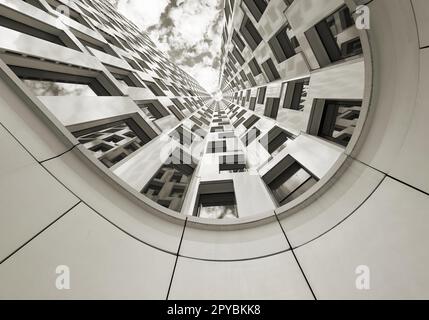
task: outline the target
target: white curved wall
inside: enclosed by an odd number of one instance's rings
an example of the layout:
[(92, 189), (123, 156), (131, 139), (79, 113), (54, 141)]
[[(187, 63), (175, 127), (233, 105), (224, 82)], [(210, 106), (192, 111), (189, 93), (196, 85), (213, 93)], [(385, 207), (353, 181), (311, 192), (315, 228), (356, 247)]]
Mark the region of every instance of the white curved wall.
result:
[[(316, 201), (289, 217), (273, 216), (263, 224), (240, 230), (200, 230), (191, 222), (168, 221), (152, 213), (108, 178), (94, 170), (93, 164), (82, 155), (85, 150), (68, 144), (46, 119), (32, 102), (24, 100), (23, 87), (10, 82), (2, 66), (0, 88), (0, 143), (2, 150), (0, 161), (0, 298), (156, 298), (161, 299), (208, 298), (301, 299), (362, 298), (429, 298), (429, 255), (426, 245), (429, 240), (429, 181), (427, 128), (429, 71), (428, 27), (429, 5), (426, 0), (374, 0), (369, 2), (372, 24), (369, 34), (374, 62), (373, 96), (370, 108), (370, 121), (365, 129), (364, 139), (348, 158), (346, 165)], [(71, 268), (71, 290), (60, 291), (55, 288), (55, 268), (65, 264)], [(360, 291), (355, 288), (355, 268), (366, 264), (371, 270), (371, 290)]]

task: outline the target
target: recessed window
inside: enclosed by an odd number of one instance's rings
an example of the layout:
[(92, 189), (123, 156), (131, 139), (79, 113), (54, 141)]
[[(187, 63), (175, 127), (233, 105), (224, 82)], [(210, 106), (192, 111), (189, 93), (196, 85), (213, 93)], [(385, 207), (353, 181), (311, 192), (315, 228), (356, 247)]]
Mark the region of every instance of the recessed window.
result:
[(257, 48), (262, 41), (262, 37), (261, 36), (254, 25), (253, 24), (248, 17), (245, 17), (240, 28), (241, 33), (249, 46), (252, 50), (253, 51)]
[[(75, 31), (74, 33), (81, 43), (88, 48), (91, 48), (105, 53), (113, 56), (118, 57), (118, 56), (110, 46), (97, 40), (90, 38), (85, 35), (79, 35), (81, 34)], [(85, 36), (87, 39), (82, 38)]]
[(270, 58), (262, 64), (262, 67), (270, 82), (280, 79), (280, 75), (271, 58)]
[(222, 182), (213, 182), (201, 183), (199, 189), (197, 200), (196, 202), (194, 215), (201, 218), (212, 219), (231, 219), (238, 218), (237, 204), (234, 189), (233, 181)]
[(232, 131), (230, 132), (223, 132), (218, 134), (218, 138), (221, 139), (235, 138), (236, 137), (234, 132)]
[(251, 97), (249, 105), (249, 110), (254, 111), (255, 111), (256, 105), (257, 100), (256, 97)]
[(168, 106), (168, 108), (175, 117), (180, 121), (182, 121), (185, 117), (181, 111), (175, 106), (171, 105), (172, 106)]
[(332, 63), (345, 59), (349, 57), (362, 54), (362, 46), (359, 37), (356, 32), (348, 32), (348, 28), (355, 28), (355, 24), (348, 7), (344, 6), (336, 12), (320, 22), (305, 32), (308, 41), (320, 66), (323, 67), (327, 66)]
[(292, 134), (281, 128), (276, 126), (268, 132), (268, 134), (263, 137), (260, 141), (260, 142), (265, 149), (272, 155), (273, 155), (279, 151), (289, 139), (293, 139), (295, 138)]
[(242, 51), (243, 51), (245, 47), (245, 44), (240, 35), (234, 30), (232, 39), (235, 43), (241, 52)]
[(222, 132), (224, 131), (224, 127), (222, 126), (214, 126), (216, 127), (212, 127), (210, 131), (211, 133)]
[(241, 54), (237, 49), (237, 48), (234, 47), (233, 52), (233, 54), (236, 59), (241, 66), (244, 65), (245, 61), (245, 60)]
[(249, 68), (250, 68), (252, 72), (255, 77), (260, 74), (262, 73), (262, 71), (256, 59), (254, 57), (249, 63)]
[(81, 14), (76, 11), (68, 6), (56, 0), (47, 0), (48, 4), (55, 10), (58, 8), (61, 8), (65, 6), (67, 7), (67, 12), (62, 12), (60, 9), (59, 13), (60, 12), (65, 15), (67, 14), (67, 17), (83, 25), (88, 28), (92, 28), (84, 18), (83, 18)]
[(258, 116), (254, 115), (250, 116), (243, 124), (247, 129), (249, 129), (259, 121), (261, 119)]
[(64, 83), (60, 82), (49, 81), (27, 80), (23, 80), (27, 87), (31, 89), (37, 96), (97, 96), (97, 94), (93, 91), (89, 85), (83, 84)]
[(73, 132), (73, 134), (83, 146), (93, 153), (93, 155), (107, 167), (110, 168), (116, 165), (123, 160), (127, 158), (151, 140), (151, 138), (139, 127), (135, 121), (131, 119), (128, 119), (124, 121), (120, 121), (90, 128), (84, 130)]
[(245, 3), (249, 10), (252, 14), (256, 21), (259, 21), (265, 11), (270, 0), (244, 0), (243, 2)]
[(42, 70), (28, 68), (15, 66), (9, 66), (14, 73), (38, 96), (96, 96), (94, 95), (103, 96), (109, 96), (110, 94), (100, 83), (97, 78), (60, 73)]
[(144, 87), (143, 85), (133, 73), (124, 71), (120, 73), (116, 73), (115, 71), (112, 71), (116, 68), (108, 68), (111, 72), (111, 73), (116, 80), (129, 87)]
[[(180, 212), (192, 178), (195, 168), (195, 164), (188, 164), (187, 161), (183, 161), (184, 158), (190, 158), (190, 155), (183, 155), (183, 150), (179, 150), (170, 156), (171, 162), (162, 166), (152, 179), (141, 192), (143, 194), (155, 202), (168, 209), (178, 212)], [(176, 153), (181, 154), (176, 157)]]
[(190, 131), (182, 125), (179, 127), (169, 135), (176, 140), (182, 145), (186, 146), (190, 146), (193, 142), (195, 139), (195, 135)]
[(317, 183), (318, 179), (315, 177), (292, 157), (289, 155), (262, 178), (269, 188), (278, 205), (282, 206), (296, 199), (307, 191)]
[(307, 79), (302, 79), (294, 81), (288, 82), (286, 85), (286, 89), (283, 107), (287, 109), (300, 110), (304, 109), (304, 104), (306, 100), (308, 93), (310, 78), (305, 78)]
[(265, 100), (266, 93), (267, 89), (266, 87), (260, 87), (259, 89), (258, 87), (257, 98), (257, 103), (260, 104), (264, 104)]
[[(178, 106), (179, 110), (184, 110), (187, 108), (177, 99), (171, 99), (171, 100), (176, 106), (177, 108)], [(178, 93), (177, 95), (179, 95)]]
[(145, 102), (137, 103), (141, 110), (152, 120), (157, 120), (169, 115), (168, 111), (167, 111), (162, 104), (157, 101), (147, 101), (149, 102)]
[(243, 154), (237, 154), (235, 155), (229, 155), (221, 156), (219, 159), (219, 171), (222, 172), (237, 173), (246, 171), (246, 163), (245, 158)]
[[(19, 22), (20, 21), (10, 19), (4, 16), (0, 16), (0, 26), (22, 33), (56, 44), (61, 46), (68, 47), (65, 43), (62, 38), (67, 38), (69, 44), (71, 42), (65, 34), (61, 37), (57, 34), (47, 32), (38, 28), (34, 28), (33, 26)], [(77, 48), (76, 46), (72, 46), (73, 49)]]
[(275, 56), (278, 63), (280, 63), (292, 57), (296, 54), (294, 43), (290, 40), (288, 32), (290, 32), (290, 28), (288, 24), (279, 30), (273, 38), (269, 40), (269, 44)]
[(225, 140), (220, 140), (218, 141), (210, 141), (208, 144), (207, 149), (207, 153), (223, 153), (227, 152), (227, 144)]
[(165, 94), (157, 84), (152, 82), (146, 81), (145, 82), (146, 85), (152, 93), (156, 96), (166, 96)]
[(345, 147), (349, 144), (357, 125), (360, 116), (362, 101), (360, 100), (331, 100), (315, 99), (310, 117), (307, 133), (324, 138), (337, 144)]
[(242, 139), (243, 144), (247, 147), (253, 142), (261, 135), (261, 131), (257, 128), (256, 127), (249, 130), (248, 130)]
[(266, 101), (265, 107), (264, 116), (274, 119), (274, 120), (277, 119), (280, 102), (280, 99), (278, 98), (267, 98)]

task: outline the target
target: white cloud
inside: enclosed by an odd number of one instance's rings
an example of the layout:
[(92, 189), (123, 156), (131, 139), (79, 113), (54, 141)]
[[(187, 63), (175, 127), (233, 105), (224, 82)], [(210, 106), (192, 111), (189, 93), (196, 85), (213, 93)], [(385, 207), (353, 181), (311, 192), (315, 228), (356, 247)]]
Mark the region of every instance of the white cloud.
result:
[[(169, 24), (166, 28), (162, 23), (161, 18), (171, 0), (120, 0), (119, 9), (126, 17), (132, 20), (144, 30), (150, 29), (149, 34), (162, 52), (168, 53), (173, 61), (190, 74), (205, 88), (210, 92), (216, 91), (218, 86), (219, 70), (212, 68), (213, 62), (220, 52), (222, 24), (216, 24), (220, 12), (219, 5), (222, 0), (177, 0), (176, 5), (168, 11)], [(176, 53), (183, 51), (183, 56)]]
[(123, 0), (118, 2), (118, 10), (122, 13), (129, 19), (133, 21), (140, 26), (145, 29), (152, 25), (159, 23), (161, 15), (165, 10), (168, 4), (169, 4), (169, 0)]
[(192, 67), (184, 66), (181, 68), (190, 74), (210, 93), (217, 91), (218, 87), (219, 75), (219, 71), (203, 63), (199, 63)]

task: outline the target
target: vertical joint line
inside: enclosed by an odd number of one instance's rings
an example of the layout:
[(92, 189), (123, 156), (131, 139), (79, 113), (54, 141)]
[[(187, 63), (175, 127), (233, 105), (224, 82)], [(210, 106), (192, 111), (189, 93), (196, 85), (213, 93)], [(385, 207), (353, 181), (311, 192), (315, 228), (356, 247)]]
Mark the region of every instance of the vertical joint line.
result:
[(174, 267), (172, 273), (168, 290), (166, 298), (167, 302), (169, 299), (170, 293), (173, 281), (174, 278), (177, 265), (180, 254), (181, 247), (183, 240), (185, 232), (185, 230), (187, 226), (188, 218), (186, 217), (182, 232), (179, 244), (178, 249), (176, 256)]
[(281, 229), (289, 246), (291, 251), (298, 266), (307, 284), (314, 299), (314, 300), (318, 300), (316, 296), (302, 267), (294, 251), (294, 249), (291, 243), (288, 238), (286, 233), (284, 229), (276, 212), (274, 212), (277, 222), (278, 222)]

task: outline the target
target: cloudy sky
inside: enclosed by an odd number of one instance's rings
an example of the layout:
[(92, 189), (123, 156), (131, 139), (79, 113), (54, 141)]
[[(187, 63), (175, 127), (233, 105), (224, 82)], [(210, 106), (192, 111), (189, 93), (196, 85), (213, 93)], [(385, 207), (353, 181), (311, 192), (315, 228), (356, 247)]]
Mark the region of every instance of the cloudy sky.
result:
[(118, 0), (118, 8), (120, 12), (146, 31), (159, 48), (169, 56), (171, 60), (194, 77), (204, 87), (210, 92), (214, 92), (218, 86), (220, 58), (221, 36), (223, 21), (223, 0)]

